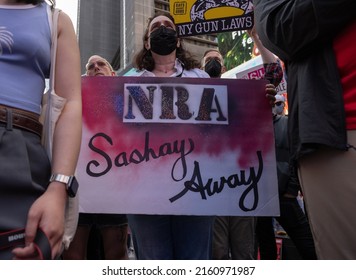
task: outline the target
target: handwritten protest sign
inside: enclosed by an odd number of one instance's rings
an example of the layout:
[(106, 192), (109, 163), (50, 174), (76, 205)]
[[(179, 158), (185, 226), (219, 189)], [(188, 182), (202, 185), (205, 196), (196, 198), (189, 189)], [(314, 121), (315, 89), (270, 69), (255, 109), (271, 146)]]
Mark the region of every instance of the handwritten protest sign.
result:
[(185, 0), (170, 0), (170, 14), (174, 17), (178, 30), (179, 36), (188, 36), (241, 30), (252, 28), (253, 24), (253, 0)]
[(249, 216), (278, 215), (278, 194), (271, 108), (265, 96), (265, 81), (257, 81), (228, 79), (167, 78), (127, 77), (82, 77), (83, 112), (83, 135), (81, 151), (78, 166), (78, 178), (81, 186), (79, 190), (81, 211), (93, 213), (130, 213), (196, 215), (234, 215)]

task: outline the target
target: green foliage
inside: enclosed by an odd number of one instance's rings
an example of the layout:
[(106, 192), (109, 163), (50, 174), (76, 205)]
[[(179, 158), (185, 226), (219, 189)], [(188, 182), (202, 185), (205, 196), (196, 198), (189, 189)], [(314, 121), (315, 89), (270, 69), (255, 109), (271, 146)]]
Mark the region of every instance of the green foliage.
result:
[(239, 31), (235, 32), (226, 32), (217, 34), (219, 51), (221, 52), (224, 58), (224, 62), (227, 69), (229, 70), (251, 59), (252, 57), (253, 44), (251, 39), (246, 31)]

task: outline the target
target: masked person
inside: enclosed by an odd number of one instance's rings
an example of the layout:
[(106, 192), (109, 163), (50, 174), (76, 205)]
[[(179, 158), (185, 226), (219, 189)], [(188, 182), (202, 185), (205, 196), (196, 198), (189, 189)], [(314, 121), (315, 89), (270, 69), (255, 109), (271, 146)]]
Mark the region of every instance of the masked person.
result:
[[(133, 215), (128, 215), (129, 224), (133, 234), (133, 239), (135, 247), (135, 252), (138, 259), (180, 259), (184, 260), (193, 259), (211, 259), (213, 217), (208, 216), (156, 215), (143, 215), (135, 214)], [(143, 38), (143, 48), (136, 56), (134, 62), (137, 72), (133, 75), (144, 77), (186, 77), (209, 78), (209, 75), (200, 69), (200, 63), (192, 57), (190, 53), (184, 49), (183, 41), (177, 37), (177, 33), (173, 18), (169, 15), (157, 15), (149, 20), (148, 25)]]
[(284, 115), (285, 109), (285, 99), (283, 95), (279, 94), (278, 93), (275, 97), (276, 99), (273, 108), (273, 113), (276, 115)]
[(288, 238), (293, 242), (298, 254), (288, 254), (288, 251), (284, 252), (282, 249), (281, 259), (296, 259), (313, 260), (317, 259), (314, 242), (307, 216), (298, 201), (298, 195), (300, 191), (300, 184), (295, 170), (290, 163), (290, 149), (288, 135), (288, 116), (284, 114), (285, 108), (285, 97), (277, 93), (275, 103), (272, 109), (275, 141), (277, 171), (280, 211), (280, 216), (276, 217), (258, 217), (258, 221), (256, 229), (256, 235), (258, 239), (259, 257), (263, 260), (276, 260), (278, 256), (277, 250), (276, 237), (284, 236)]
[(202, 68), (204, 71), (208, 73), (211, 78), (220, 78), (223, 73), (226, 72), (226, 68), (224, 65), (223, 57), (219, 51), (214, 49), (210, 49), (205, 52), (203, 56), (202, 63), (203, 67)]
[[(241, 260), (251, 260), (255, 258), (255, 231), (256, 221), (255, 217), (225, 216), (217, 216), (214, 221), (213, 236), (213, 245), (212, 258), (220, 260), (226, 259)], [(211, 78), (220, 78), (222, 74), (226, 71), (223, 58), (220, 52), (215, 49), (209, 49), (204, 54), (202, 60), (202, 68), (209, 74)]]
[[(275, 140), (275, 145), (278, 183), (280, 211), (280, 216), (275, 218), (279, 225), (282, 226), (280, 233), (273, 229), (273, 217), (258, 217), (258, 221), (256, 229), (259, 245), (260, 259), (267, 260), (277, 260), (277, 254), (276, 234), (278, 235), (282, 233), (287, 234), (292, 241), (300, 256), (290, 256), (289, 259), (294, 258), (298, 259), (313, 260), (317, 259), (314, 242), (309, 223), (308, 218), (299, 204), (297, 199), (300, 188), (300, 184), (294, 168), (290, 164), (290, 159), (288, 135), (288, 116), (283, 114), (284, 102), (284, 97), (281, 95), (276, 95), (276, 105), (279, 101), (281, 104), (273, 107), (273, 121)], [(282, 258), (286, 255), (282, 252)]]

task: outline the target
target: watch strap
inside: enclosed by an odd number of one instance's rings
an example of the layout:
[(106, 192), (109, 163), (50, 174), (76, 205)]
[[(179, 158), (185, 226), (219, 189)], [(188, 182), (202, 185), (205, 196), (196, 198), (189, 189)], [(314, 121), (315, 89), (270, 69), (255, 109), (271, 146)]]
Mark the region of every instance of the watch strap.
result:
[(75, 197), (77, 192), (78, 186), (75, 176), (69, 176), (61, 174), (52, 174), (49, 181), (50, 183), (53, 182), (60, 182), (65, 184), (67, 193), (70, 197)]
[(69, 176), (61, 174), (52, 174), (50, 178), (50, 182), (53, 182), (54, 181), (63, 183), (67, 185), (70, 181), (71, 177), (72, 177), (74, 176)]

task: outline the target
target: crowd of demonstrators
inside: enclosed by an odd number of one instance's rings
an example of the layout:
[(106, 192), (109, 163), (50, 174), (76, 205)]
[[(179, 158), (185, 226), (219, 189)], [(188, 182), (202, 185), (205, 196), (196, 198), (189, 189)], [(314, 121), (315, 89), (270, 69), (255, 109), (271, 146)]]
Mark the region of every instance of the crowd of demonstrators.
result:
[(354, 0), (327, 1), (321, 0), (305, 0), (301, 1), (283, 0), (268, 1), (254, 0), (257, 29), (263, 44), (277, 55), (285, 62), (288, 75), (289, 135), (293, 163), (298, 169), (298, 174), (313, 235), (318, 259), (356, 259), (356, 220), (354, 216), (356, 191), (354, 167), (356, 163), (356, 65), (355, 55), (356, 4)]
[[(356, 163), (356, 61), (350, 58), (355, 57), (356, 4), (354, 0), (327, 1), (321, 0), (278, 0), (272, 1), (254, 0), (255, 21), (256, 27), (248, 31), (261, 55), (265, 69), (266, 95), (272, 106), (281, 217), (276, 217), (294, 243), (303, 259), (356, 259), (356, 221), (352, 216), (355, 209), (356, 177), (353, 167)], [(9, 259), (36, 259), (41, 258), (33, 243), (36, 233), (40, 227), (49, 240), (52, 258), (58, 258), (63, 248), (64, 216), (67, 199), (66, 184), (61, 178), (70, 178), (74, 175), (80, 149), (82, 121), (81, 101), (80, 54), (73, 26), (65, 12), (60, 13), (58, 25), (58, 41), (55, 90), (58, 95), (65, 98), (67, 102), (55, 128), (52, 163), (41, 144), (41, 131), (37, 131), (42, 97), (50, 70), (51, 30), (48, 20), (48, 2), (43, 0), (0, 0), (0, 25), (6, 32), (0, 44), (0, 138), (0, 205), (17, 205), (19, 196), (30, 194), (25, 204), (26, 212), (19, 214), (20, 225), (9, 225), (6, 212), (0, 216), (0, 232), (12, 231), (13, 227), (25, 227), (25, 245), (6, 253)], [(252, 259), (256, 258), (256, 247), (260, 247), (260, 258), (265, 259), (277, 259), (276, 243), (271, 217), (257, 217), (121, 214), (80, 213), (76, 235), (68, 250), (63, 252), (62, 259), (86, 259), (91, 227), (99, 227), (104, 259), (127, 259), (128, 221), (132, 234), (136, 257), (141, 260), (163, 260)], [(218, 50), (208, 50), (200, 62), (193, 57), (177, 34), (177, 28), (170, 14), (157, 14), (149, 19), (144, 33), (142, 49), (135, 56), (134, 65), (137, 70), (133, 75), (140, 77), (168, 77), (219, 78), (226, 70), (222, 56)], [(116, 76), (109, 62), (101, 56), (92, 55), (86, 66), (86, 76)], [(275, 88), (282, 79), (282, 69), (275, 56), (283, 60), (288, 76), (289, 116), (283, 116), (285, 101), (276, 96)], [(298, 203), (297, 196), (302, 189), (308, 218)]]
[[(86, 213), (79, 213), (79, 217), (77, 230), (73, 240), (69, 248), (63, 252), (62, 259), (72, 260), (76, 259), (81, 260), (88, 258), (112, 260), (121, 260), (128, 259), (127, 248), (128, 226), (127, 216), (123, 214)], [(116, 73), (109, 62), (104, 58), (98, 55), (93, 55), (88, 60), (86, 67), (86, 75), (94, 77), (99, 76), (116, 76)], [(88, 254), (91, 252), (98, 252), (92, 256)], [(88, 252), (88, 248), (93, 250)]]
[(0, 203), (1, 207), (0, 228), (1, 233), (25, 227), (25, 245), (15, 249), (1, 258), (18, 259), (39, 259), (40, 255), (34, 244), (34, 239), (40, 228), (47, 237), (50, 245), (52, 258), (57, 258), (63, 247), (62, 241), (65, 227), (65, 209), (67, 200), (66, 183), (74, 175), (80, 149), (82, 125), (81, 94), (80, 54), (74, 29), (70, 18), (63, 12), (59, 13), (57, 58), (55, 76), (55, 93), (67, 100), (64, 109), (55, 126), (51, 164), (41, 141), (42, 125), (38, 122), (41, 109), (41, 102), (45, 88), (45, 79), (50, 76), (51, 54), (51, 30), (49, 22), (50, 4), (41, 0), (0, 0), (0, 24), (1, 28), (0, 45), (0, 160)]
[[(133, 232), (135, 252), (138, 259), (211, 259), (212, 245), (213, 217), (205, 216), (146, 215), (136, 215), (129, 215), (130, 226)], [(182, 40), (178, 38), (173, 18), (168, 15), (159, 14), (149, 20), (143, 40), (143, 49), (136, 55), (135, 64), (137, 69), (136, 76), (155, 77), (209, 77), (204, 71), (200, 70), (200, 63), (192, 58), (191, 54), (184, 49)], [(233, 259), (253, 259), (255, 255), (255, 217), (235, 217), (234, 226), (238, 225), (238, 230), (242, 231), (241, 241), (233, 247), (237, 250), (231, 251)], [(213, 76), (212, 71), (217, 72), (219, 77), (225, 70), (221, 54), (217, 51), (208, 51), (203, 59), (204, 65), (203, 69)], [(87, 70), (87, 75), (103, 75), (99, 63), (88, 63), (87, 67), (93, 66), (91, 72)], [(273, 98), (275, 90), (273, 85), (266, 85), (266, 94), (269, 99)], [(229, 253), (229, 244), (226, 252), (216, 251), (216, 258), (225, 258)], [(276, 73), (280, 67), (271, 68), (275, 73), (268, 73), (273, 77), (277, 77)], [(101, 65), (104, 67), (108, 65), (101, 60)], [(216, 55), (219, 63), (216, 62)]]

